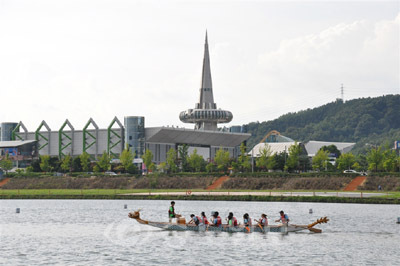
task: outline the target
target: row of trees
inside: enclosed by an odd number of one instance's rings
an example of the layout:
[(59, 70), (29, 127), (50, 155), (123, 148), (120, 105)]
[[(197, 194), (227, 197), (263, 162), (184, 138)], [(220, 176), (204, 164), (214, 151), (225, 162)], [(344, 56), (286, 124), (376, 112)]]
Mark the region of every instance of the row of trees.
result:
[[(85, 152), (78, 156), (74, 158), (69, 155), (67, 155), (60, 160), (56, 157), (52, 157), (47, 155), (40, 156), (39, 160), (33, 162), (27, 169), (28, 172), (51, 172), (55, 171), (68, 172), (104, 172), (110, 170), (112, 166), (111, 162), (112, 158), (104, 151), (97, 161), (93, 162), (89, 154)], [(138, 171), (137, 167), (133, 163), (134, 156), (129, 149), (125, 149), (119, 156), (119, 162), (114, 166), (113, 170), (120, 172), (123, 172), (133, 174), (137, 173)]]
[[(364, 171), (368, 170), (374, 172), (384, 171), (389, 172), (395, 172), (399, 171), (400, 165), (400, 156), (397, 155), (395, 150), (389, 149), (383, 149), (383, 147), (375, 147), (370, 149), (366, 155), (360, 154), (356, 156), (351, 153), (342, 154), (338, 157), (336, 161), (336, 165), (337, 169), (341, 170), (352, 169), (359, 171)], [(313, 169), (318, 170), (328, 169), (331, 170), (334, 166), (330, 164), (328, 160), (329, 154), (328, 152), (321, 149), (316, 155), (313, 159), (312, 163)]]
[[(192, 154), (188, 154), (188, 145), (183, 145), (178, 148), (178, 151), (172, 148), (167, 152), (166, 162), (163, 162), (156, 166), (153, 162), (153, 155), (150, 150), (146, 150), (142, 158), (144, 163), (150, 171), (156, 171), (171, 173), (182, 172), (201, 172), (208, 171), (206, 172), (223, 171), (227, 171), (231, 165), (232, 161), (231, 161), (229, 152), (222, 149), (222, 148), (217, 151), (213, 162), (206, 162), (202, 156), (198, 154), (197, 149), (193, 150)], [(240, 157), (238, 161), (240, 161)]]
[[(210, 162), (205, 161), (201, 155), (199, 155), (196, 149), (189, 155), (187, 145), (182, 145), (176, 150), (171, 148), (167, 153), (166, 161), (156, 165), (153, 161), (153, 153), (147, 149), (142, 157), (145, 165), (150, 172), (156, 171), (169, 173), (184, 172), (224, 172), (231, 170), (235, 172), (266, 171), (272, 171), (303, 172), (312, 170), (319, 171), (342, 171), (348, 169), (353, 169), (359, 171), (370, 171), (377, 172), (381, 171), (396, 172), (400, 170), (400, 158), (395, 151), (389, 148), (377, 147), (371, 148), (365, 156), (361, 154), (356, 156), (350, 153), (342, 154), (338, 150), (334, 145), (322, 147), (313, 158), (311, 162), (302, 146), (296, 143), (289, 148), (287, 152), (272, 154), (271, 149), (267, 146), (261, 152), (259, 158), (252, 158), (248, 156), (244, 144), (240, 145), (240, 154), (236, 160), (230, 158), (229, 152), (221, 148), (216, 152), (214, 160)], [(46, 155), (40, 156), (39, 160), (34, 162), (27, 169), (27, 171), (38, 172), (50, 172), (54, 171), (71, 172), (104, 172), (109, 170), (113, 170), (118, 172), (134, 174), (138, 173), (137, 167), (132, 163), (135, 156), (129, 149), (125, 149), (119, 156), (119, 163), (115, 164), (111, 164), (111, 158), (105, 151), (96, 162), (92, 161), (89, 154), (85, 152), (79, 156), (74, 158), (68, 155), (60, 160), (56, 157), (51, 157)], [(8, 172), (12, 167), (12, 161), (6, 156), (0, 163), (0, 168)], [(337, 158), (335, 163), (331, 161), (333, 153)]]

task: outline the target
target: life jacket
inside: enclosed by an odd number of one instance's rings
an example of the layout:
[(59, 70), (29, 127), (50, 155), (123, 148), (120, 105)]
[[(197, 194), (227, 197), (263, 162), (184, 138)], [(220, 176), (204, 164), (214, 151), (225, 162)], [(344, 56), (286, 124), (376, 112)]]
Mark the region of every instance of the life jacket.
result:
[(207, 217), (204, 216), (203, 219), (203, 223), (206, 225), (210, 224), (209, 223)]
[(217, 218), (217, 226), (220, 226), (222, 223), (221, 217), (219, 215)]
[(238, 223), (236, 217), (234, 217), (232, 218), (233, 222), (233, 226), (238, 226)]
[(268, 225), (268, 221), (267, 218), (262, 218), (261, 221), (261, 225), (263, 226), (267, 226)]
[(174, 207), (170, 206), (169, 211), (168, 209), (168, 214), (170, 218), (174, 218), (175, 216)]
[(281, 219), (282, 223), (286, 223), (289, 222), (289, 219), (287, 215), (285, 214), (283, 215), (281, 215)]
[(202, 219), (198, 216), (195, 216), (196, 220), (195, 221), (196, 226), (197, 225), (201, 223), (202, 223)]

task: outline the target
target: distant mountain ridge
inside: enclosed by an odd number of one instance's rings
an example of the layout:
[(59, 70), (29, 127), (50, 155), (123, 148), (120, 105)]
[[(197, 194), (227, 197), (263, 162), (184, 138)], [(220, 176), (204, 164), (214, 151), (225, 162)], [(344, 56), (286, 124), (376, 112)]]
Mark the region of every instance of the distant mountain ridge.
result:
[(400, 140), (400, 94), (389, 95), (373, 98), (363, 98), (351, 100), (344, 102), (340, 100), (315, 108), (287, 114), (283, 115), (275, 120), (262, 122), (252, 122), (247, 125), (248, 131), (252, 136), (248, 141), (248, 147), (251, 147), (257, 143), (271, 130), (277, 130), (283, 135), (291, 138), (297, 141), (304, 142), (312, 140), (343, 142), (357, 142), (356, 149), (359, 149), (367, 143), (378, 145), (385, 144), (392, 145), (395, 140)]

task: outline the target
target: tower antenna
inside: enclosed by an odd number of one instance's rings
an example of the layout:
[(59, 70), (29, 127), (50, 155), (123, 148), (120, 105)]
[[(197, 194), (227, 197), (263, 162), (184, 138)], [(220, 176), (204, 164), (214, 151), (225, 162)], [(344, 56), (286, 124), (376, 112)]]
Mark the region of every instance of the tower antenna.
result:
[(341, 97), (343, 104), (344, 102), (344, 87), (342, 83), (341, 85)]

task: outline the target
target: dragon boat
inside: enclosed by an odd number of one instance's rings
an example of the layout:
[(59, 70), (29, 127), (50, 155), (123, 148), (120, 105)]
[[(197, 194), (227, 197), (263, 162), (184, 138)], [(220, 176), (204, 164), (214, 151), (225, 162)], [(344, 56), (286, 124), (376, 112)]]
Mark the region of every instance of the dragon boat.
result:
[(278, 232), (282, 233), (295, 232), (306, 230), (315, 233), (321, 233), (323, 230), (313, 227), (318, 224), (326, 223), (330, 220), (326, 217), (323, 217), (310, 224), (306, 225), (287, 224), (273, 225), (264, 226), (258, 225), (259, 224), (250, 226), (240, 225), (232, 227), (225, 224), (221, 226), (213, 226), (203, 225), (187, 224), (184, 218), (178, 219), (177, 223), (161, 222), (156, 222), (145, 220), (140, 218), (140, 211), (136, 211), (129, 213), (129, 217), (136, 220), (138, 223), (148, 225), (165, 230), (174, 231), (201, 231), (224, 232), (232, 232), (230, 233), (239, 232), (247, 233), (256, 232), (264, 233), (271, 232)]

